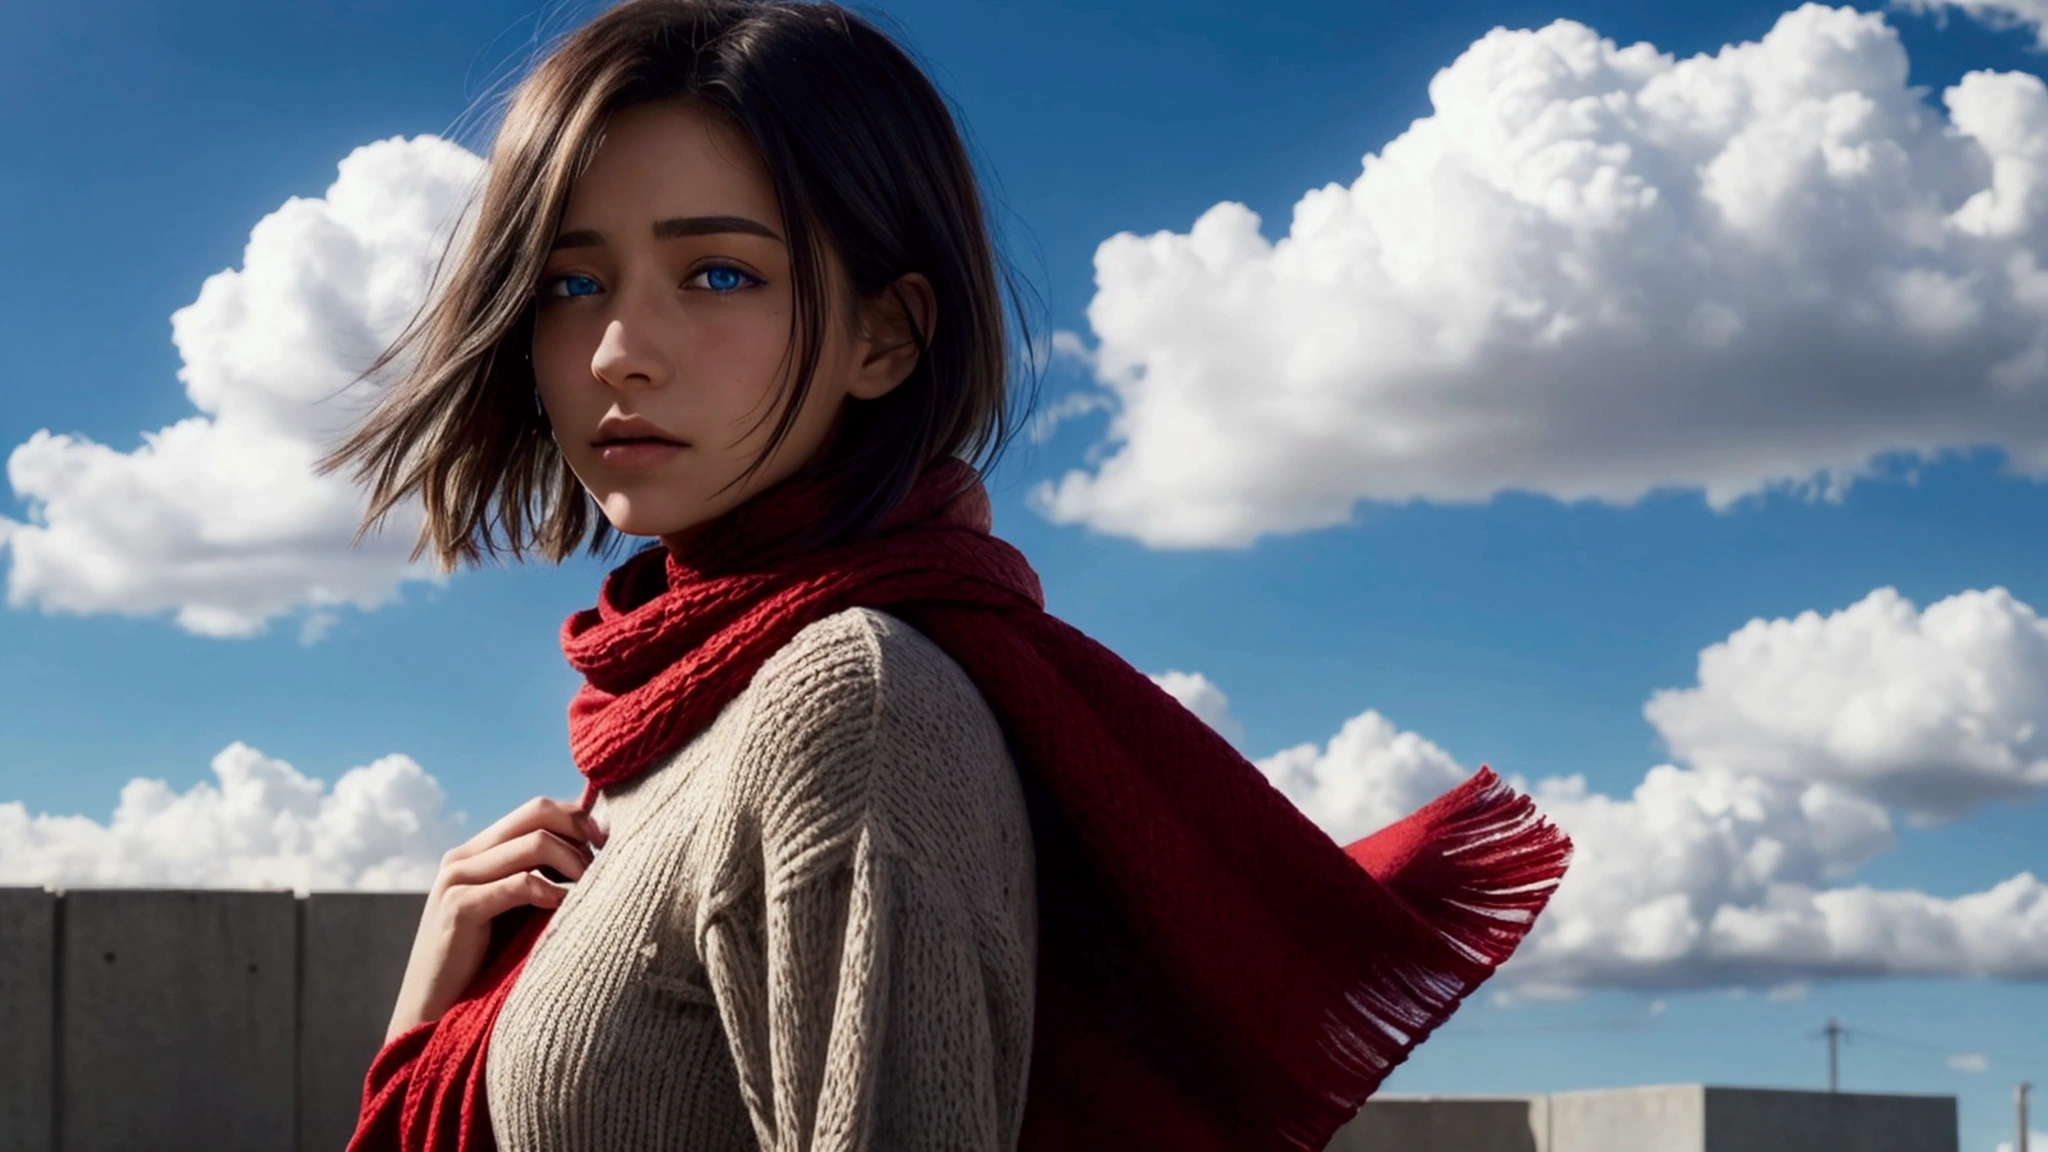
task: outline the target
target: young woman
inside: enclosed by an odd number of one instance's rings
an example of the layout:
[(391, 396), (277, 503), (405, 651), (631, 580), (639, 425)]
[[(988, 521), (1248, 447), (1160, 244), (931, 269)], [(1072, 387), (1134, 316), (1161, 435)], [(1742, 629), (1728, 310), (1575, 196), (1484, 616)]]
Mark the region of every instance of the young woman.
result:
[(1035, 575), (993, 536), (976, 468), (1006, 437), (1010, 350), (995, 259), (970, 165), (944, 101), (898, 46), (847, 10), (811, 0), (627, 0), (570, 36), (520, 85), (494, 143), (479, 212), (440, 289), (385, 364), (405, 353), (412, 367), (322, 470), (352, 463), (371, 490), (365, 530), (404, 498), (425, 502), (424, 549), (448, 569), (502, 547), (558, 560), (620, 534), (651, 538), (561, 630), (565, 654), (587, 680), (568, 710), (572, 753), (587, 782), (578, 804), (533, 800), (448, 855), (431, 890), (386, 1042), (369, 1074), (354, 1149), (640, 1150), (1320, 1149), (1386, 1074), (1515, 948), (1561, 873), (1569, 845), (1488, 771), (1396, 826), (1345, 849), (1315, 830), (1235, 751), (1141, 674), (1044, 612)]

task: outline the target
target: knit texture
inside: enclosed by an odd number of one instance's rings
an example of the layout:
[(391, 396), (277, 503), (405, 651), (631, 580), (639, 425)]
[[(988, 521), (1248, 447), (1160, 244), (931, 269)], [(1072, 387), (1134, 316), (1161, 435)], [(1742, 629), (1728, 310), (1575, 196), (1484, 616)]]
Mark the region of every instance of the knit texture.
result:
[(485, 1074), (494, 1139), (505, 1152), (995, 1150), (1015, 1147), (1029, 1065), (1035, 925), (1032, 855), (1024, 800), (995, 719), (964, 672), (930, 641), (887, 615), (855, 608), (805, 628), (679, 755), (599, 797), (594, 809), (609, 841), (540, 936), (492, 1031)]
[[(1319, 1150), (1396, 1066), (1516, 949), (1563, 874), (1570, 842), (1487, 769), (1417, 813), (1346, 849), (1332, 842), (1221, 737), (1136, 669), (1043, 610), (1038, 581), (1019, 553), (991, 535), (987, 495), (966, 464), (943, 461), (877, 529), (842, 545), (808, 551), (793, 544), (832, 496), (813, 482), (778, 485), (710, 526), (683, 556), (649, 550), (609, 575), (597, 605), (564, 623), (563, 650), (587, 681), (571, 705), (571, 750), (593, 789), (630, 779), (703, 730), (766, 661), (809, 624), (854, 606), (888, 611), (930, 638), (967, 672), (999, 721), (1019, 770), (1035, 846), (1040, 923), (1031, 1066), (1020, 1146), (1028, 1152), (1080, 1149), (1246, 1152)], [(369, 1070), (356, 1148), (482, 1150), (492, 1142), (481, 1070), (490, 1029), (545, 916), (515, 918), (479, 978), (440, 1020), (394, 1040)]]

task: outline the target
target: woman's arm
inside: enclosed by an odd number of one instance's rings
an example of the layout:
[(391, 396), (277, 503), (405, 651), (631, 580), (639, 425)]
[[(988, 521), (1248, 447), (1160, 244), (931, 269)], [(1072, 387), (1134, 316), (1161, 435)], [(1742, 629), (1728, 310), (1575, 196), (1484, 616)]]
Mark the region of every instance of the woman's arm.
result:
[(746, 851), (760, 867), (724, 870), (736, 884), (709, 894), (698, 915), (698, 944), (763, 1152), (1006, 1150), (1016, 1146), (1029, 1059), (1034, 983), (1036, 912), (1028, 820), (999, 730), (970, 682), (931, 642), (887, 616), (849, 613), (862, 635), (840, 638), (835, 650), (873, 665), (855, 675), (806, 676), (790, 687), (815, 712), (779, 728), (758, 754), (779, 756), (763, 801), (759, 844)]
[(1016, 1087), (1029, 1048), (997, 1034), (1028, 1020), (1029, 970), (1006, 972), (984, 963), (973, 918), (951, 895), (916, 880), (915, 871), (864, 834), (849, 861), (785, 889), (769, 902), (728, 908), (710, 921), (704, 940), (707, 968), (764, 1152), (851, 1152), (865, 1150), (971, 1152), (1014, 1148), (1017, 1136)]

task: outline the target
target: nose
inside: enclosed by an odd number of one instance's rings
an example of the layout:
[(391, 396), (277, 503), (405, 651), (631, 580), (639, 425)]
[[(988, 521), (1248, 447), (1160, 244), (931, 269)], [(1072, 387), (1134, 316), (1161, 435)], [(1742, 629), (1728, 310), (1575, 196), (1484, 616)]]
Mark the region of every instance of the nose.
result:
[(629, 306), (616, 312), (608, 322), (592, 358), (591, 369), (596, 377), (614, 387), (656, 387), (666, 383), (669, 375), (666, 361), (654, 336), (659, 321), (644, 309), (633, 309)]

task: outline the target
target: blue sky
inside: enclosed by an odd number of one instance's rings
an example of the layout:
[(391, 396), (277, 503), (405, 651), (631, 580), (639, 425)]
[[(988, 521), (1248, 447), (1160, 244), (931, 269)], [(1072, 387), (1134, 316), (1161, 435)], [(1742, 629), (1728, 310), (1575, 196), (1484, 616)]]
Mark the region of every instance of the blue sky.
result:
[[(2048, 542), (2048, 291), (2048, 97), (2029, 4), (1840, 11), (1761, 4), (981, 3), (900, 1), (882, 7), (961, 109), (999, 207), (997, 225), (1059, 339), (1043, 398), (1075, 414), (1015, 449), (992, 480), (999, 528), (1038, 565), (1053, 609), (1175, 687), (1337, 836), (1356, 835), (1482, 762), (1524, 780), (1580, 841), (1583, 859), (1523, 957), (1390, 1082), (1390, 1092), (1518, 1092), (1670, 1081), (1820, 1086), (1826, 1018), (1846, 1022), (1845, 1088), (1957, 1093), (1968, 1151), (2008, 1136), (2012, 1082), (2048, 1079), (2048, 901), (2039, 883), (2048, 835)], [(594, 596), (602, 560), (418, 578), (399, 533), (349, 555), (346, 495), (296, 468), (324, 416), (305, 405), (389, 318), (357, 306), (361, 265), (400, 274), (430, 248), (408, 221), (435, 218), (483, 145), (476, 106), (550, 33), (591, 10), (506, 3), (83, 3), (0, 14), (0, 267), (0, 450), (10, 462), (0, 521), (0, 883), (404, 884), (452, 838), (538, 792), (573, 796), (558, 624)]]

